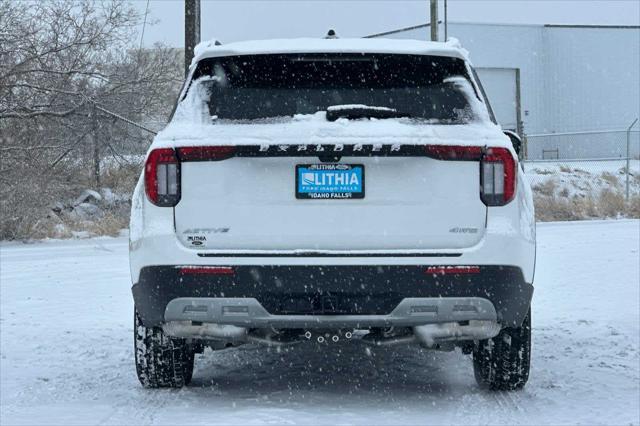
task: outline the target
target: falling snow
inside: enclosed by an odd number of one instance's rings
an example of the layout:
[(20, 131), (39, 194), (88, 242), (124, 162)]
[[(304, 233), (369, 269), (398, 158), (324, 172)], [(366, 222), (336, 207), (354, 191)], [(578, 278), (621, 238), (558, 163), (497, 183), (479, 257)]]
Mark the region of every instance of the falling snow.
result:
[(136, 381), (133, 359), (133, 311), (128, 270), (126, 238), (44, 242), (26, 245), (14, 243), (0, 245), (1, 274), (0, 399), (2, 424), (173, 424), (177, 423), (296, 424), (351, 423), (355, 424), (458, 423), (468, 424), (593, 423), (639, 424), (640, 267), (638, 260), (640, 221), (624, 220), (538, 224), (538, 249), (533, 306), (533, 347), (531, 379), (522, 392), (488, 393), (475, 386), (470, 358), (460, 353), (435, 353), (414, 347), (369, 348), (354, 341), (323, 346), (307, 343), (279, 350), (250, 345), (218, 352), (207, 351), (197, 358), (193, 385), (179, 390), (145, 390)]

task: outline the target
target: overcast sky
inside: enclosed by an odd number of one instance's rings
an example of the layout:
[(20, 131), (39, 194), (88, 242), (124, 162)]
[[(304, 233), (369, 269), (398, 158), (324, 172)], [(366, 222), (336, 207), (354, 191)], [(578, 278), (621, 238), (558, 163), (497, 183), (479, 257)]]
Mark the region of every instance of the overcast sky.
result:
[[(428, 20), (428, 0), (416, 1), (368, 1), (364, 0), (350, 1), (325, 0), (321, 1), (230, 1), (202, 0), (202, 39), (217, 38), (223, 42), (282, 37), (319, 37), (324, 35), (329, 28), (335, 28), (341, 37), (356, 37), (424, 23)], [(548, 24), (583, 24), (640, 25), (640, 0), (608, 0), (604, 1), (576, 0), (490, 0), (448, 0), (449, 21)], [(172, 46), (182, 46), (184, 42), (183, 0), (150, 0), (149, 5), (149, 19), (157, 23), (146, 27), (143, 42), (147, 46), (160, 41)], [(147, 4), (147, 0), (136, 0), (133, 5), (144, 13)], [(443, 17), (443, 0), (440, 0), (440, 17)]]

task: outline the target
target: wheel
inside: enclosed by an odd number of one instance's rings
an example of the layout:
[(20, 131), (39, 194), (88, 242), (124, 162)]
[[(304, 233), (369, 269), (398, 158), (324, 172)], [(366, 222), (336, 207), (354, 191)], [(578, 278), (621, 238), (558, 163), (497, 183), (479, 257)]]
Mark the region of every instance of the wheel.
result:
[(172, 338), (164, 334), (161, 328), (143, 326), (136, 311), (134, 318), (135, 359), (137, 376), (141, 384), (147, 388), (159, 388), (163, 387), (180, 388), (190, 383), (192, 376), (194, 364), (194, 354), (184, 339)]
[(528, 380), (530, 368), (531, 336), (531, 312), (530, 309), (521, 327), (503, 329), (496, 337), (480, 341), (473, 351), (474, 374), (477, 382), (481, 387), (493, 390), (513, 390), (522, 389)]

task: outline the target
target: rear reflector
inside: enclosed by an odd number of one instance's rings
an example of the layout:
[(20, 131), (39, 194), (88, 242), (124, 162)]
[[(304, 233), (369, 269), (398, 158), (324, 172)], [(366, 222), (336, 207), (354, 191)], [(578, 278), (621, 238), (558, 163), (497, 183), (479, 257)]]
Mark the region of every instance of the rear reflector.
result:
[(460, 274), (475, 274), (480, 273), (480, 266), (430, 266), (425, 269), (425, 274), (443, 275)]
[(195, 266), (193, 267), (181, 267), (179, 271), (181, 275), (233, 275), (236, 273), (232, 267), (218, 266)]

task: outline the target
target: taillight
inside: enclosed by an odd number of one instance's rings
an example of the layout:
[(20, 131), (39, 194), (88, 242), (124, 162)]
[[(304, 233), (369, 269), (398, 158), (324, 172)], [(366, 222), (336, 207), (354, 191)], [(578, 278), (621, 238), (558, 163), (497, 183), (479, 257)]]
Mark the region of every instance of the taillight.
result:
[(481, 200), (488, 206), (501, 206), (507, 204), (514, 198), (516, 183), (516, 164), (512, 155), (508, 149), (504, 148), (488, 148), (483, 156), (481, 164)]
[(516, 162), (509, 150), (505, 148), (486, 148), (478, 146), (429, 145), (425, 147), (425, 155), (439, 160), (458, 161), (480, 161), (480, 198), (486, 206), (501, 206), (510, 202), (515, 195), (516, 181)]
[(201, 161), (219, 161), (233, 157), (237, 148), (233, 146), (191, 146), (187, 147), (154, 149), (150, 152), (145, 165), (145, 191), (150, 201), (157, 206), (166, 207), (173, 207), (180, 201), (181, 193), (180, 165), (184, 162)]
[(156, 149), (150, 152), (145, 165), (145, 189), (147, 196), (152, 203), (158, 206), (165, 207), (171, 207), (176, 205), (180, 199), (180, 164), (174, 150), (170, 148)]
[(232, 146), (201, 146), (197, 147), (185, 147), (177, 148), (177, 151), (180, 161), (218, 161), (230, 158), (235, 154), (236, 147)]
[(460, 161), (476, 161), (480, 160), (483, 154), (483, 147), (477, 146), (461, 146), (439, 145), (427, 145), (425, 148), (426, 155), (432, 158), (441, 160)]

